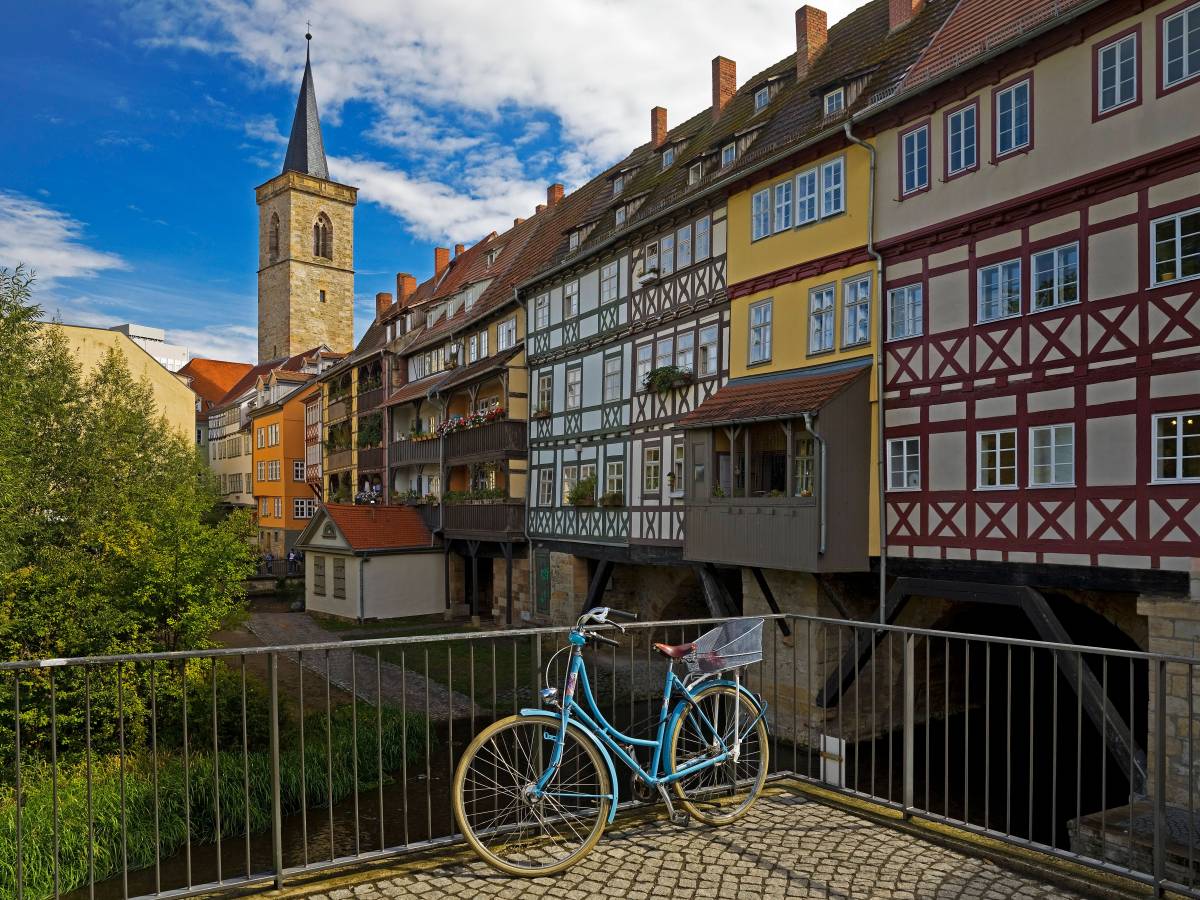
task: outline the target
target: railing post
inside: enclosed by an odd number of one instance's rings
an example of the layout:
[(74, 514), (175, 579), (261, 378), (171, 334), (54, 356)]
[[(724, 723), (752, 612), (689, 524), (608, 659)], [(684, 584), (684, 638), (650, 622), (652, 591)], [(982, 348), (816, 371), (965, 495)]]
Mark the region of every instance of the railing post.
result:
[(908, 633), (904, 638), (903, 684), (904, 692), (903, 731), (903, 804), (905, 817), (908, 818), (914, 805), (914, 775), (915, 697), (915, 635)]
[(284, 884), (282, 838), (282, 820), (281, 797), (278, 670), (278, 657), (276, 653), (270, 653), (267, 657), (269, 689), (271, 773), (272, 781), (272, 854), (274, 874), (274, 882), (276, 889), (282, 889)]
[(1167, 660), (1160, 658), (1155, 660), (1155, 692), (1154, 715), (1155, 754), (1153, 813), (1153, 869), (1155, 896), (1164, 896), (1165, 864), (1165, 844), (1167, 837), (1166, 804), (1166, 696)]

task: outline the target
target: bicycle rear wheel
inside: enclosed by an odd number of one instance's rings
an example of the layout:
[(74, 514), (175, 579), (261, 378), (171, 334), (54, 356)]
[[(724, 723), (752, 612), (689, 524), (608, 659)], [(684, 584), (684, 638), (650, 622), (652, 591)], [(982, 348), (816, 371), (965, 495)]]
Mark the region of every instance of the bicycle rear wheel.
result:
[(707, 824), (720, 825), (732, 822), (744, 815), (754, 803), (765, 784), (769, 762), (768, 735), (764, 716), (760, 718), (757, 703), (746, 693), (726, 684), (718, 684), (700, 690), (694, 697), (695, 706), (689, 705), (676, 721), (670, 737), (671, 772), (675, 772), (720, 753), (721, 742), (733, 749), (736, 729), (742, 735), (737, 759), (706, 767), (671, 784), (682, 807), (696, 819)]
[(608, 769), (591, 739), (575, 724), (569, 726), (564, 740), (562, 760), (540, 799), (532, 796), (531, 789), (547, 769), (554, 744), (562, 728), (561, 722), (545, 717), (513, 716), (496, 722), (481, 731), (467, 748), (456, 771), (452, 793), (455, 818), (467, 842), (491, 866), (509, 875), (531, 877), (555, 874), (573, 865), (594, 847), (603, 831), (613, 799)]

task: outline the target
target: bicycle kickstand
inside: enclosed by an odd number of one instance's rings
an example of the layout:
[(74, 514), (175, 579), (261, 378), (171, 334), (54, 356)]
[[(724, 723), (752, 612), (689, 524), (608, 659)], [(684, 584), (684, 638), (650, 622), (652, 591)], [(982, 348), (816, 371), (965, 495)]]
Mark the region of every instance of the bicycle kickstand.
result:
[(668, 815), (672, 823), (678, 826), (683, 827), (687, 825), (691, 818), (687, 812), (675, 809), (665, 785), (661, 784), (657, 784), (657, 789), (667, 808)]

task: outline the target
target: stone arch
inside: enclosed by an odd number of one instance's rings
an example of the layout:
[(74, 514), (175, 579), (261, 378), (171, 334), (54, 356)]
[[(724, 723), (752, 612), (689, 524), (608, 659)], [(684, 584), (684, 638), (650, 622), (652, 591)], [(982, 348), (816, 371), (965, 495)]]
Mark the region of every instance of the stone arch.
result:
[(269, 259), (272, 263), (279, 258), (280, 248), (280, 222), (278, 214), (273, 212), (270, 219), (268, 239), (269, 245)]
[(313, 227), (313, 256), (332, 260), (333, 256), (332, 246), (333, 242), (333, 233), (332, 224), (328, 216), (323, 212), (318, 215)]

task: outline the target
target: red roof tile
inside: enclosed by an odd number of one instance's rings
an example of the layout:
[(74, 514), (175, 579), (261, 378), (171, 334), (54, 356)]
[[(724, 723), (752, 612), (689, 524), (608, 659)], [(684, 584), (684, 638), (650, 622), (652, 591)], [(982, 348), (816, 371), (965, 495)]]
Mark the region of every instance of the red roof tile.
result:
[(681, 427), (697, 427), (748, 421), (784, 419), (818, 411), (855, 380), (866, 375), (870, 366), (856, 366), (852, 368), (840, 368), (834, 371), (825, 370), (808, 374), (787, 373), (782, 375), (757, 376), (732, 380), (677, 423)]
[(325, 504), (324, 509), (337, 526), (354, 551), (414, 549), (434, 546), (433, 537), (417, 510), (410, 506), (391, 506), (336, 504)]
[(253, 366), (247, 363), (200, 358), (192, 358), (177, 373), (188, 377), (192, 388), (197, 395), (209, 404), (213, 404), (220, 400)]

